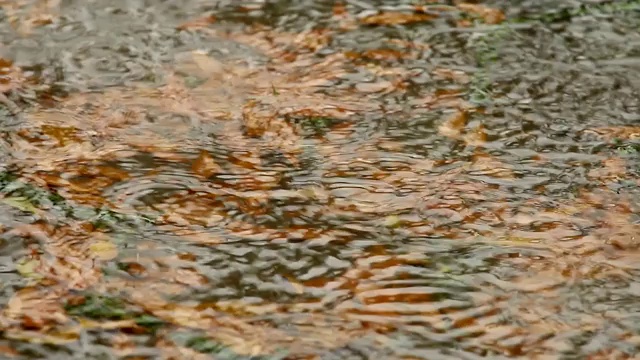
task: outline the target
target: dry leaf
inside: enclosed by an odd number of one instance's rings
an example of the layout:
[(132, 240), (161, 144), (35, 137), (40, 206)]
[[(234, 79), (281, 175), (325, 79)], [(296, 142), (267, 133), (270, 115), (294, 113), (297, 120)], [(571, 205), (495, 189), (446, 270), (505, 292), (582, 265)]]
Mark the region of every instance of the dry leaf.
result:
[(438, 127), (438, 130), (441, 135), (456, 139), (460, 137), (467, 122), (469, 117), (467, 112), (458, 110), (447, 117), (445, 121)]
[(487, 154), (483, 153), (479, 153), (473, 156), (473, 162), (470, 168), (474, 171), (479, 171), (487, 175), (495, 178), (512, 179), (514, 178), (514, 173), (510, 167)]
[(634, 126), (612, 126), (610, 127), (604, 127), (592, 128), (584, 130), (583, 132), (589, 134), (593, 134), (608, 140), (619, 139), (627, 140), (631, 140), (636, 139), (640, 137), (640, 127)]
[(23, 258), (17, 262), (15, 266), (18, 273), (25, 277), (41, 280), (43, 277), (43, 275), (37, 272), (37, 270), (40, 264), (39, 260), (28, 258)]
[(394, 25), (401, 25), (414, 23), (428, 21), (435, 19), (438, 16), (424, 13), (413, 13), (391, 12), (384, 12), (379, 14), (368, 16), (360, 20), (362, 24), (369, 25), (385, 26)]
[(377, 81), (379, 82), (359, 83), (354, 86), (356, 90), (362, 93), (375, 93), (382, 92), (386, 90), (393, 88), (393, 84), (388, 81)]
[(193, 162), (192, 169), (194, 173), (205, 178), (208, 178), (215, 174), (223, 172), (223, 171), (210, 154), (206, 150), (201, 150), (199, 155), (197, 159)]
[(213, 15), (209, 15), (186, 22), (176, 27), (177, 30), (184, 30), (195, 29), (199, 28), (206, 27), (216, 22), (216, 17)]
[(106, 239), (91, 243), (89, 247), (92, 256), (97, 259), (105, 261), (111, 260), (117, 257), (118, 253), (117, 245)]
[(588, 173), (588, 177), (592, 180), (603, 182), (603, 183), (619, 181), (619, 180), (627, 178), (629, 174), (625, 160), (620, 158), (610, 158), (602, 161), (603, 167), (595, 168), (591, 169)]
[(505, 19), (504, 13), (498, 9), (488, 7), (483, 5), (467, 3), (461, 3), (456, 6), (461, 10), (470, 13), (475, 14), (483, 18), (484, 22), (488, 24), (498, 24), (504, 21)]
[(3, 203), (19, 210), (27, 212), (34, 213), (38, 212), (38, 208), (35, 207), (27, 198), (23, 197), (8, 197), (0, 200)]
[(437, 76), (445, 79), (452, 80), (458, 83), (462, 84), (466, 84), (470, 82), (470, 78), (467, 74), (460, 70), (456, 70), (443, 68), (438, 68), (433, 71), (433, 74)]
[(335, 3), (332, 9), (333, 16), (334, 16), (338, 17), (347, 15), (347, 10), (345, 4), (341, 2)]
[(485, 131), (484, 125), (481, 123), (474, 128), (469, 130), (463, 137), (463, 139), (467, 145), (474, 146), (481, 146), (486, 143), (487, 135)]

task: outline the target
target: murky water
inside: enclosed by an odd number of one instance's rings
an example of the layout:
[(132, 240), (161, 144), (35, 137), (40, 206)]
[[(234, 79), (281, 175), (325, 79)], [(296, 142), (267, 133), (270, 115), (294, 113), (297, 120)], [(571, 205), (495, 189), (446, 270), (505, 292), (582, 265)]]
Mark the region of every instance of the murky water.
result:
[(95, 359), (512, 359), (631, 359), (640, 348), (640, 242), (639, 201), (640, 3), (636, 1), (493, 1), (475, 5), (454, 2), (372, 1), (33, 1), (0, 1), (0, 124), (2, 132), (0, 299), (2, 303), (0, 353), (8, 358)]

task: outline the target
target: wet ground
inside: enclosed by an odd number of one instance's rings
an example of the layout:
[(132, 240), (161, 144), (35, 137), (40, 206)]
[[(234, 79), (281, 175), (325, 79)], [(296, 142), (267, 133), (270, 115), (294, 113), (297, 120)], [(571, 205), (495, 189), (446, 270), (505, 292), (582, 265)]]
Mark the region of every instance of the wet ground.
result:
[(2, 358), (39, 359), (632, 359), (640, 349), (640, 190), (640, 1), (488, 1), (471, 4), (453, 1), (252, 1), (0, 0), (0, 196), (0, 317)]

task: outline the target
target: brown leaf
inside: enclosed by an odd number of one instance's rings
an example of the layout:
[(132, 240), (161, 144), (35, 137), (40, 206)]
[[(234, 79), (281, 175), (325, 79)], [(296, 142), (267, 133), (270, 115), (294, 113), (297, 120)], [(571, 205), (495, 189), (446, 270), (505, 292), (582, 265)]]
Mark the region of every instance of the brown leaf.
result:
[(15, 293), (8, 303), (2, 314), (2, 318), (15, 321), (22, 326), (29, 328), (40, 328), (66, 323), (68, 320), (60, 301), (60, 295), (50, 291), (46, 291), (33, 287), (24, 288)]
[(195, 29), (205, 27), (209, 25), (214, 23), (216, 21), (216, 17), (214, 15), (211, 15), (207, 16), (195, 19), (179, 25), (175, 28), (180, 31), (184, 30)]
[(0, 345), (0, 354), (2, 354), (4, 356), (12, 358), (17, 357), (19, 354), (16, 350), (6, 345)]
[(355, 89), (359, 92), (364, 93), (375, 93), (382, 92), (389, 89), (393, 87), (392, 83), (388, 81), (381, 81), (377, 82), (359, 83), (355, 85)]
[(505, 19), (504, 13), (498, 9), (488, 7), (483, 5), (467, 3), (463, 3), (456, 5), (460, 10), (477, 15), (483, 18), (484, 22), (487, 24), (498, 24), (504, 21)]
[(461, 135), (465, 126), (466, 126), (469, 117), (467, 112), (459, 110), (448, 116), (442, 124), (438, 128), (440, 135), (446, 136), (451, 138), (458, 139)]
[(326, 46), (330, 42), (331, 38), (330, 32), (326, 29), (315, 29), (305, 32), (301, 33), (293, 42), (297, 45), (310, 50), (314, 52)]
[(460, 70), (456, 70), (444, 68), (436, 68), (433, 72), (434, 75), (448, 80), (452, 80), (456, 82), (461, 84), (465, 84), (469, 83), (470, 79), (467, 74)]
[(438, 17), (435, 15), (423, 13), (414, 13), (392, 12), (384, 12), (374, 15), (368, 16), (360, 20), (365, 25), (380, 26), (401, 25), (429, 21)]
[(456, 21), (456, 26), (460, 28), (468, 28), (473, 26), (473, 22), (471, 20), (467, 19), (460, 19)]
[(0, 93), (6, 93), (10, 91), (18, 88), (22, 86), (25, 81), (25, 79), (20, 68), (15, 67), (11, 61), (0, 57)]
[(213, 175), (217, 173), (221, 173), (223, 171), (220, 167), (215, 161), (211, 155), (206, 150), (201, 150), (199, 155), (197, 159), (193, 162), (192, 169), (194, 173), (205, 178), (208, 178)]
[(501, 162), (487, 154), (483, 153), (479, 153), (473, 156), (473, 162), (470, 168), (475, 171), (479, 171), (487, 175), (496, 178), (511, 179), (515, 178), (512, 169), (507, 165)]
[(118, 254), (118, 250), (116, 245), (111, 241), (106, 238), (99, 241), (94, 241), (89, 245), (89, 249), (93, 257), (97, 260), (107, 261), (116, 258)]
[(22, 35), (28, 35), (33, 28), (49, 24), (53, 22), (57, 18), (60, 5), (60, 0), (51, 0), (47, 1), (38, 1), (34, 2), (20, 1), (5, 1), (0, 3), (5, 13), (6, 18), (13, 28), (17, 30)]
[(588, 173), (588, 176), (591, 180), (604, 183), (615, 182), (627, 178), (629, 173), (627, 169), (627, 165), (624, 159), (618, 158), (610, 158), (602, 161), (603, 167), (591, 169)]
[(612, 126), (610, 127), (604, 127), (592, 128), (584, 130), (583, 133), (589, 134), (593, 134), (599, 137), (609, 140), (618, 139), (631, 140), (636, 139), (640, 137), (640, 127), (634, 126)]
[(469, 130), (463, 137), (463, 139), (467, 145), (474, 146), (481, 146), (486, 143), (487, 136), (485, 130), (484, 125), (481, 123), (475, 127)]

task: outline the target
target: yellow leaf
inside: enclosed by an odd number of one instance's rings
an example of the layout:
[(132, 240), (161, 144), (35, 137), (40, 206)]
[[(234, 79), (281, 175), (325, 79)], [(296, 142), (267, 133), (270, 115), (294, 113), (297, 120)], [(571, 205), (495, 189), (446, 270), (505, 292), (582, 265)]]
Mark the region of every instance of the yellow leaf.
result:
[(43, 277), (42, 274), (36, 272), (38, 265), (38, 261), (34, 259), (22, 258), (16, 265), (16, 269), (18, 273), (25, 277), (29, 278), (40, 279)]
[(384, 225), (385, 227), (389, 227), (390, 228), (399, 226), (401, 222), (401, 219), (396, 215), (390, 215), (385, 218)]
[(5, 204), (20, 210), (23, 211), (34, 213), (38, 210), (27, 198), (23, 197), (10, 197), (0, 200)]
[(47, 333), (43, 333), (38, 331), (34, 331), (18, 329), (13, 329), (6, 334), (6, 337), (10, 339), (24, 341), (35, 344), (62, 345), (72, 343), (77, 341), (79, 337), (80, 329), (78, 326), (58, 330), (56, 329), (52, 330)]
[(91, 253), (95, 258), (106, 261), (114, 259), (118, 254), (118, 250), (115, 244), (110, 241), (106, 240), (100, 240), (93, 243), (88, 247)]
[(368, 16), (360, 20), (363, 24), (370, 25), (386, 26), (391, 25), (401, 25), (414, 23), (432, 20), (438, 17), (437, 15), (418, 12), (414, 13), (390, 12), (385, 12), (374, 15)]

